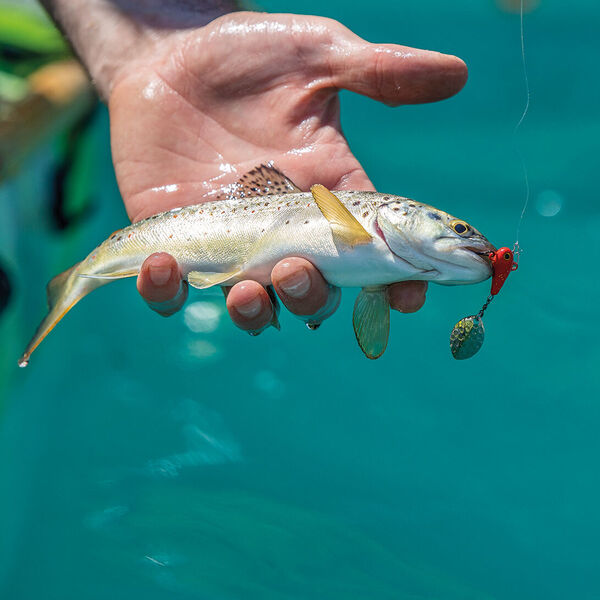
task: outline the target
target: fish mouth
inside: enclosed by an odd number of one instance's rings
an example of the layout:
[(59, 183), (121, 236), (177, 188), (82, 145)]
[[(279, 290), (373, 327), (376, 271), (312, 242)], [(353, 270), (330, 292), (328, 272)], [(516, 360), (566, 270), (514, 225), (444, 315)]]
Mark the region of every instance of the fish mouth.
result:
[(469, 251), (478, 256), (481, 261), (491, 268), (493, 264), (490, 258), (490, 253), (496, 252), (496, 248), (492, 244), (488, 242), (487, 246), (484, 250), (479, 246), (463, 246), (463, 250)]
[(470, 248), (466, 248), (480, 257), (491, 264), (491, 260), (489, 256), (490, 255), (490, 251), (483, 251), (479, 249)]

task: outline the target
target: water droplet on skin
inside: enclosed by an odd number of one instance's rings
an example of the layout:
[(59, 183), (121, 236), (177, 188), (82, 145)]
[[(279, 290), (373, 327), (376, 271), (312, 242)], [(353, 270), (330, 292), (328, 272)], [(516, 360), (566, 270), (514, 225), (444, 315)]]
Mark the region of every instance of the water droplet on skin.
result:
[(152, 192), (159, 193), (164, 193), (168, 194), (176, 192), (180, 189), (178, 184), (168, 184), (166, 185), (160, 186), (152, 188), (151, 189)]
[(548, 217), (552, 217), (557, 215), (561, 211), (563, 203), (563, 199), (559, 193), (554, 190), (546, 190), (539, 193), (536, 200), (536, 209), (541, 216)]
[(162, 88), (161, 84), (159, 80), (154, 80), (146, 85), (142, 91), (142, 95), (144, 99), (150, 100), (154, 100), (159, 93), (160, 93)]

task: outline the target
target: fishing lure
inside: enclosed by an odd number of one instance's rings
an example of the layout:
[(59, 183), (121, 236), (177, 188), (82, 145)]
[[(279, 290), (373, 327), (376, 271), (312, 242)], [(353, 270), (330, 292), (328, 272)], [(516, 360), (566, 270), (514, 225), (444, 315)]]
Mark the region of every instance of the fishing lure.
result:
[[(518, 268), (518, 260), (521, 250), (519, 243), (519, 232), (529, 203), (530, 191), (528, 174), (525, 162), (516, 140), (516, 135), (529, 111), (530, 101), (530, 93), (529, 80), (525, 54), (524, 27), (524, 0), (520, 0), (520, 29), (521, 55), (526, 97), (524, 109), (513, 131), (515, 145), (523, 171), (525, 186), (525, 201), (517, 224), (516, 239), (514, 250), (504, 247), (494, 252), (490, 252), (489, 257), (492, 263), (493, 271), (491, 291), (486, 301), (478, 313), (464, 318), (456, 323), (450, 335), (450, 347), (453, 357), (458, 360), (467, 359), (476, 354), (482, 346), (484, 339), (483, 313), (500, 290), (510, 273)], [(513, 258), (515, 253), (517, 257), (517, 262)]]
[(484, 313), (493, 299), (499, 292), (511, 272), (517, 269), (518, 265), (514, 260), (514, 252), (505, 246), (494, 252), (490, 252), (489, 257), (492, 263), (493, 271), (491, 290), (489, 296), (479, 312), (475, 315), (467, 316), (456, 323), (450, 335), (450, 347), (453, 357), (458, 360), (467, 359), (476, 354), (483, 344), (485, 331), (482, 319)]

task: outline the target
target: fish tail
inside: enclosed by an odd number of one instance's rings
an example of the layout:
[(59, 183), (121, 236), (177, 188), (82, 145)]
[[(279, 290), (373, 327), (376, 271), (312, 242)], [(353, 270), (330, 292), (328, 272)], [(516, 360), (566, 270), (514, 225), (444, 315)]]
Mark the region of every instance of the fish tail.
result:
[(47, 286), (48, 313), (42, 321), (18, 362), (20, 367), (26, 367), (33, 352), (42, 341), (74, 305), (85, 296), (97, 288), (107, 284), (117, 278), (135, 275), (137, 273), (129, 273), (110, 278), (99, 278), (91, 276), (86, 276), (82, 271), (82, 267), (89, 261), (82, 261), (51, 279)]

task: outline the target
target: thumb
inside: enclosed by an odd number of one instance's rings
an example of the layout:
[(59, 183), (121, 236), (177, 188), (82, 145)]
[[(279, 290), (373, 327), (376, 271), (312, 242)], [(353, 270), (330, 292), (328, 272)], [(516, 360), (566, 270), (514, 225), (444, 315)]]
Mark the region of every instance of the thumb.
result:
[(414, 104), (438, 101), (449, 97), (460, 91), (465, 84), (468, 76), (468, 71), (464, 62), (455, 56), (392, 44), (370, 44), (343, 27), (337, 37), (344, 51), (332, 43), (329, 65), (331, 75), (330, 82), (333, 87), (348, 89), (389, 105)]

